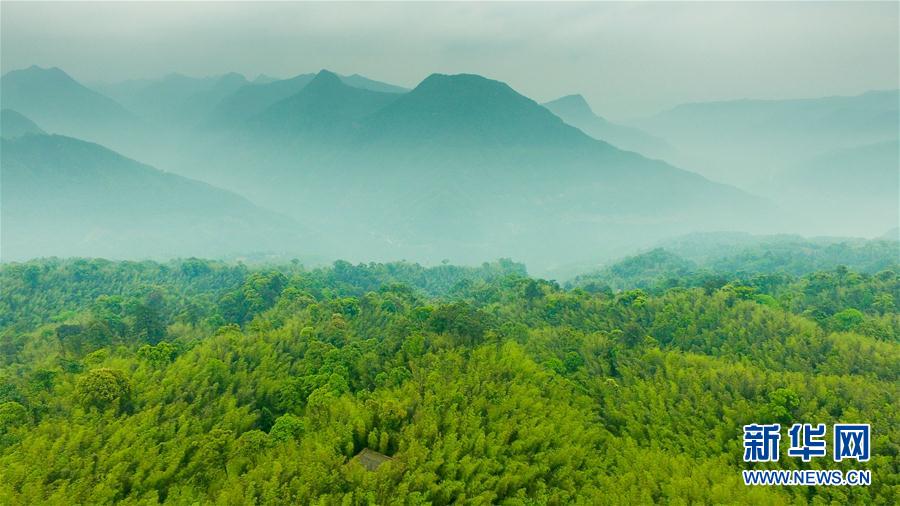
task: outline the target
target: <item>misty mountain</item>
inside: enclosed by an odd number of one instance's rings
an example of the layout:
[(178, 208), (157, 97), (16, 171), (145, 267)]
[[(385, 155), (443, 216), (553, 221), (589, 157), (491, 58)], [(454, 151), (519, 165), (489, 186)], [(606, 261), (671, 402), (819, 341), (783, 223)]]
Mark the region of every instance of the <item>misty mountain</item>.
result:
[(663, 137), (683, 155), (675, 161), (714, 179), (766, 191), (771, 187), (777, 174), (815, 156), (839, 149), (890, 140), (898, 138), (898, 118), (900, 114), (900, 90), (869, 92), (861, 95), (791, 100), (741, 100), (685, 104), (651, 117), (633, 123), (651, 134)]
[(2, 225), (3, 260), (14, 260), (40, 256), (100, 256), (118, 258), (172, 257), (194, 255), (222, 255), (279, 248), (283, 251), (300, 245), (300, 228), (294, 221), (258, 207), (239, 196), (203, 183), (161, 171), (127, 158), (96, 144), (58, 135), (26, 135), (12, 139), (2, 138)]
[(197, 154), (180, 168), (185, 171), (216, 167), (192, 175), (241, 192), (276, 209), (340, 234), (344, 249), (336, 253), (341, 257), (378, 258), (406, 255), (412, 258), (481, 260), (507, 251), (521, 251), (521, 258), (533, 263), (546, 262), (555, 255), (589, 257), (590, 251), (614, 249), (704, 227), (745, 226), (748, 218), (766, 215), (769, 204), (729, 186), (713, 183), (695, 174), (617, 148), (589, 136), (505, 84), (474, 75), (431, 75), (406, 95), (386, 94), (352, 88), (325, 70), (299, 92), (248, 121), (240, 133)]
[(266, 135), (276, 135), (318, 142), (336, 137), (347, 138), (362, 119), (377, 111), (398, 98), (396, 93), (377, 92), (349, 86), (336, 74), (323, 70), (298, 92), (272, 105), (250, 121), (250, 128), (260, 131)]
[(354, 74), (347, 76), (340, 76), (341, 80), (346, 84), (353, 87), (379, 92), (392, 93), (405, 93), (411, 90), (400, 86), (399, 86), (371, 79), (368, 78), (359, 74)]
[(397, 142), (418, 145), (428, 144), (443, 147), (462, 145), (545, 145), (559, 142), (572, 143), (586, 143), (586, 136), (576, 135), (574, 130), (532, 100), (517, 93), (504, 83), (469, 74), (452, 75), (432, 74), (411, 91), (377, 113), (367, 122), (365, 130), (366, 141), (377, 139), (383, 142)]
[(238, 122), (246, 120), (260, 113), (276, 103), (300, 91), (314, 78), (316, 74), (301, 74), (292, 78), (248, 85), (239, 89), (219, 102), (207, 118), (207, 125), (211, 127), (231, 126)]
[(86, 87), (58, 68), (42, 68), (33, 66), (26, 69), (10, 71), (0, 79), (0, 100), (5, 108), (13, 109), (33, 120), (49, 131), (95, 140), (136, 135), (141, 127), (140, 121), (120, 104), (108, 97)]
[(10, 138), (21, 136), (27, 134), (44, 134), (45, 132), (37, 125), (32, 121), (23, 115), (11, 109), (2, 109), (0, 112), (0, 136)]
[(636, 152), (652, 158), (664, 158), (671, 153), (671, 147), (664, 140), (646, 133), (636, 128), (620, 125), (609, 121), (595, 113), (581, 95), (569, 95), (543, 104), (547, 108), (567, 123), (581, 130), (595, 139), (603, 140), (623, 149)]
[[(263, 112), (279, 102), (298, 93), (315, 78), (317, 74), (299, 74), (291, 79), (278, 80), (262, 83), (256, 83), (243, 87), (221, 101), (212, 112), (208, 120), (207, 125), (214, 128), (225, 126), (230, 127), (241, 121), (245, 121)], [(350, 76), (341, 76), (334, 74), (345, 84), (354, 88), (386, 93), (402, 93), (408, 91), (404, 88), (366, 78), (358, 74), (354, 74)]]
[(205, 119), (222, 100), (249, 84), (244, 76), (236, 73), (231, 73), (219, 76), (197, 78), (175, 73), (157, 79), (131, 80), (120, 83), (103, 85), (99, 89), (118, 101), (131, 111), (150, 121), (163, 124), (167, 127), (178, 126), (193, 126)]
[(254, 84), (265, 84), (276, 81), (281, 80), (280, 78), (271, 76), (266, 74), (260, 74), (251, 82)]
[(624, 258), (598, 270), (579, 275), (567, 282), (567, 287), (577, 287), (594, 292), (610, 290), (614, 292), (637, 288), (642, 289), (651, 289), (665, 284), (666, 280), (673, 278), (683, 279), (697, 272), (698, 268), (696, 264), (662, 248), (656, 248), (646, 252)]
[[(608, 288), (617, 291), (635, 287), (660, 291), (677, 286), (721, 286), (726, 280), (723, 275), (749, 277), (762, 273), (800, 276), (817, 271), (833, 270), (842, 267), (855, 271), (873, 274), (897, 266), (899, 244), (896, 237), (871, 240), (843, 237), (819, 237), (807, 238), (796, 235), (756, 235), (732, 232), (694, 233), (662, 241), (650, 250), (613, 261), (600, 268), (584, 265), (571, 267), (553, 274), (572, 278), (567, 284), (597, 291)], [(583, 272), (573, 278), (572, 273)]]

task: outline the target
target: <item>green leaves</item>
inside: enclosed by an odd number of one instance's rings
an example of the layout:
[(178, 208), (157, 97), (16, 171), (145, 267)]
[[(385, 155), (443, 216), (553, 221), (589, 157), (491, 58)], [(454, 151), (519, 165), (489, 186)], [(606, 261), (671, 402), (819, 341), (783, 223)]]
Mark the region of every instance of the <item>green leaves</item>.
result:
[(119, 370), (107, 368), (98, 368), (90, 371), (81, 377), (77, 383), (77, 392), (79, 400), (84, 407), (102, 410), (110, 408), (121, 410), (128, 406), (130, 401), (131, 387), (124, 373)]
[[(897, 414), (899, 352), (895, 309), (889, 303), (897, 286), (896, 274), (858, 275), (851, 271), (817, 273), (803, 278), (771, 276), (659, 292), (636, 288), (616, 294), (562, 289), (554, 282), (525, 279), (511, 265), (489, 264), (473, 271), (446, 265), (426, 270), (406, 264), (338, 265), (333, 269), (244, 270), (237, 281), (223, 267), (194, 259), (157, 278), (177, 281), (146, 285), (148, 265), (80, 263), (40, 266), (39, 289), (49, 288), (42, 312), (56, 315), (76, 306), (67, 317), (19, 331), (0, 329), (0, 336), (13, 336), (0, 364), (0, 503), (146, 502), (246, 504), (418, 503), (422, 504), (717, 503), (892, 502)], [(740, 483), (740, 426), (750, 422), (871, 422), (881, 456), (869, 462), (874, 484), (864, 491), (831, 488), (800, 490), (749, 488)], [(349, 463), (365, 447), (392, 458), (373, 472)], [(117, 288), (121, 295), (92, 295), (77, 304), (58, 294), (87, 286)], [(166, 339), (156, 342), (152, 330), (158, 316)], [(44, 287), (49, 278), (63, 287)]]

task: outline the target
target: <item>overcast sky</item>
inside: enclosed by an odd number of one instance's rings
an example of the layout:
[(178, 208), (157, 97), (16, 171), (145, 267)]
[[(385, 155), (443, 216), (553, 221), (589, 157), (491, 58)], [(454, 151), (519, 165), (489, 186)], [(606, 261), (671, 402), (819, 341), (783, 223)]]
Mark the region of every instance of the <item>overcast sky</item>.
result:
[(569, 93), (582, 93), (598, 113), (615, 119), (640, 116), (684, 102), (741, 98), (813, 97), (898, 87), (900, 75), (899, 3), (571, 3), (567, 4), (471, 3), (329, 3), (16, 3), (0, 2), (2, 72), (31, 65), (58, 66), (85, 83), (157, 76), (171, 72), (205, 76), (234, 70), (252, 78), (260, 73), (283, 77), (327, 68), (343, 74), (356, 73), (410, 87), (431, 73), (476, 73), (504, 81), (520, 92), (542, 102)]

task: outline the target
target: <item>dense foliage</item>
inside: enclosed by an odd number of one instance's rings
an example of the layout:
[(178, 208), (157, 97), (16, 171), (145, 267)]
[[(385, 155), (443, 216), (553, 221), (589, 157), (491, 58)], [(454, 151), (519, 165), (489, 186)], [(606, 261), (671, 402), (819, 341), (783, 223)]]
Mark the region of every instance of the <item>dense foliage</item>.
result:
[[(0, 273), (0, 503), (251, 504), (526, 504), (611, 503), (896, 504), (900, 498), (900, 327), (900, 280), (896, 268), (868, 274), (841, 268), (803, 275), (719, 273), (694, 280), (688, 271), (677, 284), (663, 280), (615, 291), (600, 278), (565, 290), (555, 282), (528, 278), (522, 266), (506, 260), (472, 269), (447, 265), (429, 268), (407, 263), (356, 265), (340, 262), (329, 268), (309, 270), (297, 264), (268, 268), (189, 260), (165, 264), (54, 259), (2, 266)], [(750, 422), (868, 422), (873, 426), (873, 459), (866, 463), (784, 459), (771, 468), (867, 468), (874, 474), (871, 487), (745, 487), (741, 480), (741, 426)], [(375, 472), (366, 471), (351, 458), (366, 447), (392, 457)]]

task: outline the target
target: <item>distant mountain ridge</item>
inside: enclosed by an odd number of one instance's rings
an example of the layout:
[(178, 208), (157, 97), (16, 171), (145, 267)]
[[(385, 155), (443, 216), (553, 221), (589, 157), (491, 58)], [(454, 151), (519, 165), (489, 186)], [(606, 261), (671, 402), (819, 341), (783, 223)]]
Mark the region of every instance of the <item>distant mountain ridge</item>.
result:
[(251, 128), (257, 128), (267, 134), (275, 133), (290, 136), (305, 134), (319, 141), (338, 135), (349, 135), (355, 123), (397, 99), (398, 95), (393, 93), (380, 92), (349, 86), (336, 74), (323, 70), (307, 83), (300, 91), (269, 106), (262, 113), (250, 119)]
[(755, 184), (761, 186), (781, 171), (805, 160), (830, 151), (898, 138), (900, 134), (900, 90), (870, 91), (854, 96), (841, 96), (807, 99), (773, 100), (739, 100), (684, 104), (650, 117), (629, 123), (664, 138), (684, 155), (679, 162), (717, 180), (750, 186)]
[(44, 68), (33, 66), (26, 69), (11, 71), (0, 77), (0, 100), (5, 108), (13, 109), (54, 132), (86, 136), (93, 139), (126, 130), (132, 133), (141, 126), (138, 118), (117, 102), (104, 95), (86, 87), (58, 68)]
[(583, 141), (582, 134), (530, 99), (515, 92), (507, 84), (471, 74), (446, 75), (433, 73), (412, 90), (374, 115), (368, 125), (369, 133), (375, 136), (395, 135), (421, 142), (438, 141), (442, 142), (507, 143), (523, 144), (536, 143), (552, 143), (562, 139)]
[(262, 250), (299, 248), (301, 236), (310, 234), (292, 220), (257, 207), (238, 195), (215, 188), (207, 184), (160, 171), (124, 157), (99, 145), (64, 136), (34, 134), (2, 139), (2, 185), (2, 259), (6, 261), (45, 256), (102, 256), (112, 258), (166, 258), (194, 255), (218, 256)]
[[(381, 94), (349, 87), (333, 73), (323, 71), (302, 90), (245, 123), (242, 132), (215, 143), (184, 166), (188, 169), (211, 164), (219, 169), (212, 176), (217, 184), (243, 192), (292, 216), (317, 217), (321, 229), (350, 230), (372, 255), (401, 250), (430, 259), (461, 248), (468, 259), (487, 258), (512, 248), (543, 259), (564, 244), (575, 254), (581, 249), (610, 246), (627, 230), (647, 240), (663, 232), (706, 223), (733, 221), (751, 208), (764, 215), (768, 204), (736, 189), (711, 182), (695, 174), (621, 150), (585, 134), (504, 83), (475, 75), (431, 75), (407, 94)], [(322, 214), (321, 209), (339, 208), (340, 212)], [(262, 141), (253, 141), (253, 133), (263, 132)]]
[(0, 136), (9, 138), (21, 136), (27, 134), (44, 134), (45, 132), (36, 124), (28, 118), (14, 110), (10, 109), (2, 109), (0, 112)]
[[(883, 146), (897, 130), (890, 124), (897, 95), (883, 92), (818, 101), (777, 101), (757, 109), (744, 103), (684, 107), (651, 123), (648, 133), (675, 128), (676, 165), (647, 157), (615, 135), (647, 141), (637, 130), (610, 123), (595, 114), (581, 96), (570, 96), (543, 106), (504, 83), (473, 74), (432, 74), (408, 92), (355, 75), (341, 76), (326, 70), (289, 79), (249, 82), (237, 73), (206, 80), (174, 76), (152, 88), (143, 82), (137, 87), (172, 105), (183, 99), (195, 104), (180, 111), (197, 121), (145, 122), (115, 101), (84, 87), (60, 71), (39, 70), (30, 77), (47, 82), (23, 93), (14, 72), (3, 76), (4, 107), (9, 91), (27, 109), (15, 110), (50, 132), (97, 139), (132, 158), (229, 189), (320, 230), (328, 230), (337, 245), (333, 255), (364, 260), (406, 257), (424, 261), (477, 261), (521, 251), (521, 259), (539, 268), (617, 254), (638, 247), (649, 247), (665, 237), (699, 231), (730, 230), (778, 232), (802, 230), (808, 218), (800, 211), (814, 208), (807, 200), (779, 210), (768, 200), (718, 182), (733, 173), (758, 175), (796, 170), (802, 187), (809, 178), (830, 174), (835, 189), (849, 195), (848, 178), (860, 176), (867, 146)], [(97, 102), (99, 109), (80, 109), (68, 103), (45, 107), (51, 122), (45, 123), (30, 112), (42, 113), (42, 94), (72, 97), (73, 104)], [(844, 213), (850, 226), (866, 220), (880, 234), (897, 223), (880, 218), (875, 219)], [(840, 152), (831, 169), (819, 150), (834, 140)], [(103, 131), (97, 110), (125, 111)], [(891, 158), (883, 158), (874, 174), (891, 174)], [(890, 180), (875, 184), (888, 195), (882, 202), (891, 205)], [(122, 149), (119, 139), (142, 142), (133, 149)], [(700, 160), (691, 148), (709, 144)], [(63, 117), (73, 129), (57, 129)], [(785, 164), (777, 168), (766, 161), (776, 158)], [(750, 153), (745, 159), (733, 159), (740, 152)]]
[(634, 151), (653, 158), (664, 158), (671, 153), (672, 148), (664, 140), (646, 133), (636, 128), (615, 124), (595, 114), (583, 96), (575, 94), (562, 97), (542, 105), (547, 108), (566, 122), (580, 129), (594, 138), (605, 141), (625, 150)]
[[(288, 79), (274, 80), (260, 84), (256, 83), (244, 87), (222, 100), (212, 112), (208, 120), (208, 125), (213, 128), (226, 127), (232, 127), (239, 123), (262, 113), (276, 104), (302, 91), (318, 74), (309, 73), (298, 75)], [(354, 88), (377, 92), (398, 94), (408, 92), (405, 88), (369, 79), (358, 74), (343, 76), (327, 71), (323, 71), (336, 76), (342, 83)]]
[(131, 80), (120, 83), (102, 85), (98, 88), (111, 96), (142, 118), (162, 125), (168, 128), (191, 128), (202, 122), (221, 101), (250, 83), (242, 74), (234, 73), (198, 78), (173, 73), (158, 79)]

